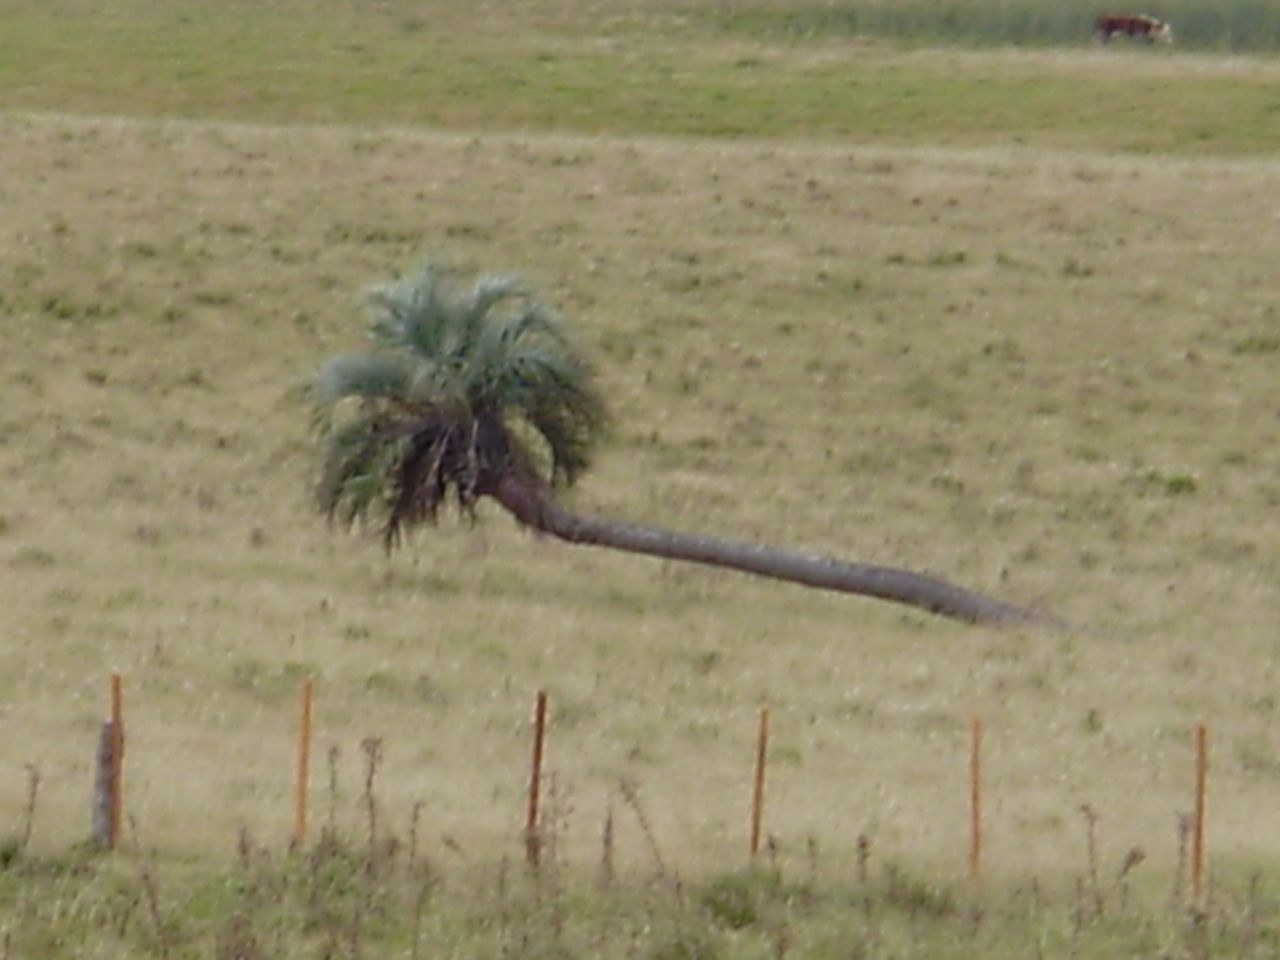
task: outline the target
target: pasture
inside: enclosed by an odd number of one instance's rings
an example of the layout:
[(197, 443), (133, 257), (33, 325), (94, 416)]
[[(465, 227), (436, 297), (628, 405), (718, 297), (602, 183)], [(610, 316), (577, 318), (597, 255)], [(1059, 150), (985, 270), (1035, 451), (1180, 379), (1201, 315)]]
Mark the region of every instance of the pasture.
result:
[[(13, 957), (236, 954), (232, 931), (263, 929), (267, 888), (287, 889), (293, 700), (301, 676), (317, 677), (317, 755), (337, 746), (335, 792), (317, 764), (315, 802), (360, 837), (364, 738), (382, 740), (376, 809), (402, 841), (418, 807), (417, 844), (446, 893), (414, 915), (427, 884), (335, 900), (353, 916), (395, 917), (386, 947), (409, 955), (411, 915), (458, 955), (973, 955), (1162, 952), (1265, 949), (1274, 926), (1280, 748), (1277, 715), (1280, 460), (1274, 253), (1280, 240), (1280, 167), (1272, 159), (1275, 66), (1258, 61), (1115, 51), (939, 51), (748, 31), (671, 2), (411, 6), (334, 3), (307, 19), (296, 5), (118, 4), (90, 30), (80, 0), (11, 6), (0, 16), (0, 315), (7, 346), (0, 354), (0, 604), (0, 836), (20, 837), (29, 812), (25, 763), (41, 771), (29, 847), (7, 841), (0, 871), (0, 937)], [(325, 358), (359, 345), (362, 290), (429, 255), (528, 278), (574, 325), (613, 404), (613, 437), (570, 500), (586, 511), (923, 570), (1088, 625), (1073, 634), (981, 631), (858, 599), (534, 540), (493, 509), (473, 527), (451, 518), (389, 559), (375, 537), (328, 529), (308, 498), (314, 461), (299, 387)], [(90, 765), (109, 670), (127, 677), (131, 853), (108, 862), (72, 849), (87, 832)], [(549, 689), (562, 877), (554, 895), (501, 865), (518, 855), (530, 698)], [(1196, 720), (1213, 729), (1210, 837), (1217, 912), (1208, 930), (1169, 908)], [(964, 878), (966, 720), (985, 717), (991, 797), (986, 925), (973, 923)], [(768, 821), (775, 873), (740, 879), (755, 707), (768, 698), (776, 729)], [(1106, 876), (1136, 846), (1135, 914), (1080, 920), (1077, 880), (1089, 874), (1080, 805), (1096, 810)], [(360, 956), (350, 919), (303, 932), (288, 913), (273, 916), (276, 956)], [(590, 895), (604, 818), (613, 809), (621, 893)], [(694, 904), (652, 891), (649, 831)], [(871, 844), (875, 876), (859, 886), (859, 837)], [(727, 923), (721, 896), (762, 920)]]
[(851, 4), (766, 2), (708, 6), (709, 16), (724, 28), (749, 34), (769, 33), (777, 37), (880, 37), (916, 45), (982, 47), (1004, 46), (1041, 47), (1079, 46), (1086, 38), (1087, 27), (1099, 13), (1145, 13), (1172, 24), (1177, 44), (1184, 49), (1221, 54), (1274, 52), (1280, 45), (1280, 11), (1264, 0), (1240, 0), (1207, 6), (1190, 0), (1160, 0), (1139, 9), (1072, 0), (1048, 5), (1028, 0), (983, 0), (967, 3), (938, 0), (867, 0)]

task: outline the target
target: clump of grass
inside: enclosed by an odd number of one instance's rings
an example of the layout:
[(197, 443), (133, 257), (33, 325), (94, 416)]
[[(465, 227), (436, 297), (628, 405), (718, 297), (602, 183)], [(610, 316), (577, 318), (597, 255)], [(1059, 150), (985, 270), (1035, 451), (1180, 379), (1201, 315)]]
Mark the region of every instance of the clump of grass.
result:
[(697, 902), (715, 923), (733, 930), (740, 930), (772, 924), (776, 927), (780, 918), (775, 915), (777, 910), (787, 908), (810, 890), (785, 882), (780, 870), (773, 866), (764, 868), (754, 868), (717, 875), (705, 882), (698, 892)]
[(0, 839), (0, 870), (9, 870), (21, 861), (25, 847), (18, 836), (10, 836)]

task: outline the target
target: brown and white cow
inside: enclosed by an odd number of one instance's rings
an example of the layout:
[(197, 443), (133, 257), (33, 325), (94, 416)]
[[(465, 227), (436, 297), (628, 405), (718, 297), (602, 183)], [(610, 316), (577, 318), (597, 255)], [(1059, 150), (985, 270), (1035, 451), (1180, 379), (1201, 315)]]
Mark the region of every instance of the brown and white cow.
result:
[(1113, 15), (1103, 14), (1095, 20), (1095, 38), (1102, 43), (1108, 43), (1116, 34), (1135, 39), (1145, 40), (1149, 43), (1173, 43), (1172, 26), (1147, 14), (1129, 15)]

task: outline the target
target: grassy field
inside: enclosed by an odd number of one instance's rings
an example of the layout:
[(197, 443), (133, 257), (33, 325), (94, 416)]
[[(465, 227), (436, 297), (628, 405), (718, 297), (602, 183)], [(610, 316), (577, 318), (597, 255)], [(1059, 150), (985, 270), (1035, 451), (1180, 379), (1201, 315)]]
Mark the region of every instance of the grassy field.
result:
[[(332, 5), (302, 26), (295, 7), (120, 4), (88, 31), (69, 0), (0, 14), (0, 316), (7, 343), (0, 355), (0, 601), (7, 613), (0, 660), (0, 956), (246, 955), (303, 956), (371, 953), (555, 956), (1108, 955), (1261, 954), (1274, 942), (1280, 736), (1276, 732), (1280, 474), (1273, 253), (1280, 238), (1280, 166), (1265, 156), (1274, 127), (1247, 122), (1273, 95), (1274, 67), (1258, 62), (1069, 51), (1029, 54), (920, 51), (719, 33), (673, 4), (631, 4), (608, 16), (571, 2), (488, 8)], [(388, 560), (375, 539), (329, 531), (310, 506), (308, 414), (296, 391), (321, 361), (360, 342), (360, 291), (429, 255), (526, 276), (574, 322), (614, 402), (614, 436), (573, 500), (582, 509), (926, 570), (1090, 625), (1078, 635), (978, 631), (863, 601), (531, 540), (495, 511), (441, 529)], [(124, 671), (129, 715), (129, 856), (109, 861), (83, 854), (92, 754), (110, 669)], [(531, 697), (550, 690), (559, 873), (553, 886), (530, 886), (517, 868)], [(1190, 730), (1198, 720), (1212, 727), (1211, 910), (1189, 917), (1171, 906), (1191, 783)], [(316, 817), (340, 838), (297, 862), (286, 861), (294, 700), (301, 676), (317, 677)], [(755, 709), (767, 697), (775, 713), (768, 871), (741, 877)], [(964, 886), (967, 719), (977, 712), (987, 721), (989, 886), (979, 897)], [(367, 849), (366, 737), (382, 741), (375, 809), (399, 853)], [(885, 103), (882, 128), (843, 114), (833, 91), (866, 81)], [(593, 887), (611, 810), (618, 885)], [(431, 51), (419, 87), (395, 67), (411, 40)], [(1081, 804), (1100, 815), (1093, 885)], [(1121, 90), (1089, 117), (1064, 104), (1079, 101)], [(992, 99), (949, 112), (967, 85)], [(1120, 864), (1135, 846), (1147, 859), (1120, 882)], [(537, 69), (578, 79), (534, 85)], [(1151, 118), (1189, 115), (1172, 134)], [(663, 83), (634, 83), (665, 62)], [(40, 773), (33, 807), (26, 764)]]
[[(1087, 46), (1093, 12), (1079, 11), (1079, 36), (1058, 38), (1061, 48), (1007, 48), (997, 52), (921, 50), (869, 39), (826, 15), (792, 5), (680, 4), (667, 0), (593, 6), (580, 0), (492, 5), (325, 3), (323, 16), (304, 0), (254, 4), (118, 0), (107, 7), (82, 0), (17, 0), (7, 6), (0, 42), (0, 87), (9, 108), (278, 122), (418, 125), (495, 132), (523, 130), (608, 135), (771, 137), (837, 142), (856, 139), (934, 146), (1026, 146), (1147, 153), (1266, 155), (1280, 149), (1280, 68), (1269, 61), (1198, 57), (1119, 44), (1106, 50)], [(793, 21), (808, 16), (797, 37)]]
[(1160, 0), (1131, 10), (1123, 5), (1100, 6), (1090, 0), (1072, 0), (1047, 5), (1030, 0), (982, 0), (962, 3), (945, 0), (862, 0), (850, 3), (764, 2), (708, 5), (701, 10), (721, 27), (751, 35), (763, 33), (812, 40), (819, 37), (881, 37), (926, 46), (1017, 46), (1044, 47), (1079, 46), (1089, 39), (1095, 17), (1100, 13), (1145, 12), (1172, 24), (1178, 48), (1219, 53), (1267, 53), (1280, 49), (1280, 9), (1265, 0), (1233, 0), (1209, 5), (1189, 0)]

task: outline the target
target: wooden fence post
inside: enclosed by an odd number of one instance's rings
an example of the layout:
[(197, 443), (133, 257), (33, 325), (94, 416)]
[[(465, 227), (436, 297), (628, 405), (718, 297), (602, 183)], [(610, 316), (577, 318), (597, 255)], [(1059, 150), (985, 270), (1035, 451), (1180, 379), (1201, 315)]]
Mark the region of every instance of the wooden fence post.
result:
[(122, 687), (120, 673), (114, 672), (110, 675), (109, 696), (109, 718), (101, 725), (96, 755), (96, 771), (92, 809), (92, 835), (97, 842), (111, 850), (117, 849), (121, 838), (123, 817), (123, 769), (124, 735)]
[(112, 722), (108, 719), (101, 722), (95, 754), (95, 773), (91, 809), (91, 834), (95, 843), (104, 848), (109, 848), (111, 841), (112, 799), (112, 759), (113, 737)]
[(750, 855), (753, 860), (758, 856), (761, 842), (769, 729), (769, 708), (767, 704), (762, 704), (759, 710), (757, 745), (754, 772), (750, 830)]
[(982, 861), (982, 761), (981, 757), (982, 737), (982, 722), (979, 716), (975, 715), (971, 718), (970, 729), (970, 838), (968, 863), (970, 880), (975, 885), (981, 881)]
[(122, 834), (123, 814), (123, 767), (125, 743), (125, 733), (123, 715), (122, 680), (119, 672), (114, 672), (111, 677), (111, 686), (112, 762), (111, 766), (112, 798), (109, 845), (112, 850), (118, 849)]
[(1203, 881), (1206, 852), (1205, 839), (1206, 799), (1208, 764), (1208, 732), (1205, 724), (1199, 723), (1195, 730), (1194, 814), (1193, 812), (1191, 860), (1191, 889), (1194, 902), (1200, 904), (1203, 893)]
[(539, 867), (541, 840), (539, 833), (540, 803), (540, 790), (544, 752), (547, 706), (547, 695), (545, 691), (539, 690), (536, 697), (533, 722), (534, 730), (530, 778), (529, 782), (525, 832), (526, 858), (529, 866), (535, 870)]
[(300, 708), (295, 777), (295, 796), (293, 846), (301, 850), (305, 843), (308, 823), (308, 789), (312, 718), (313, 678), (305, 677), (302, 682), (300, 697)]

